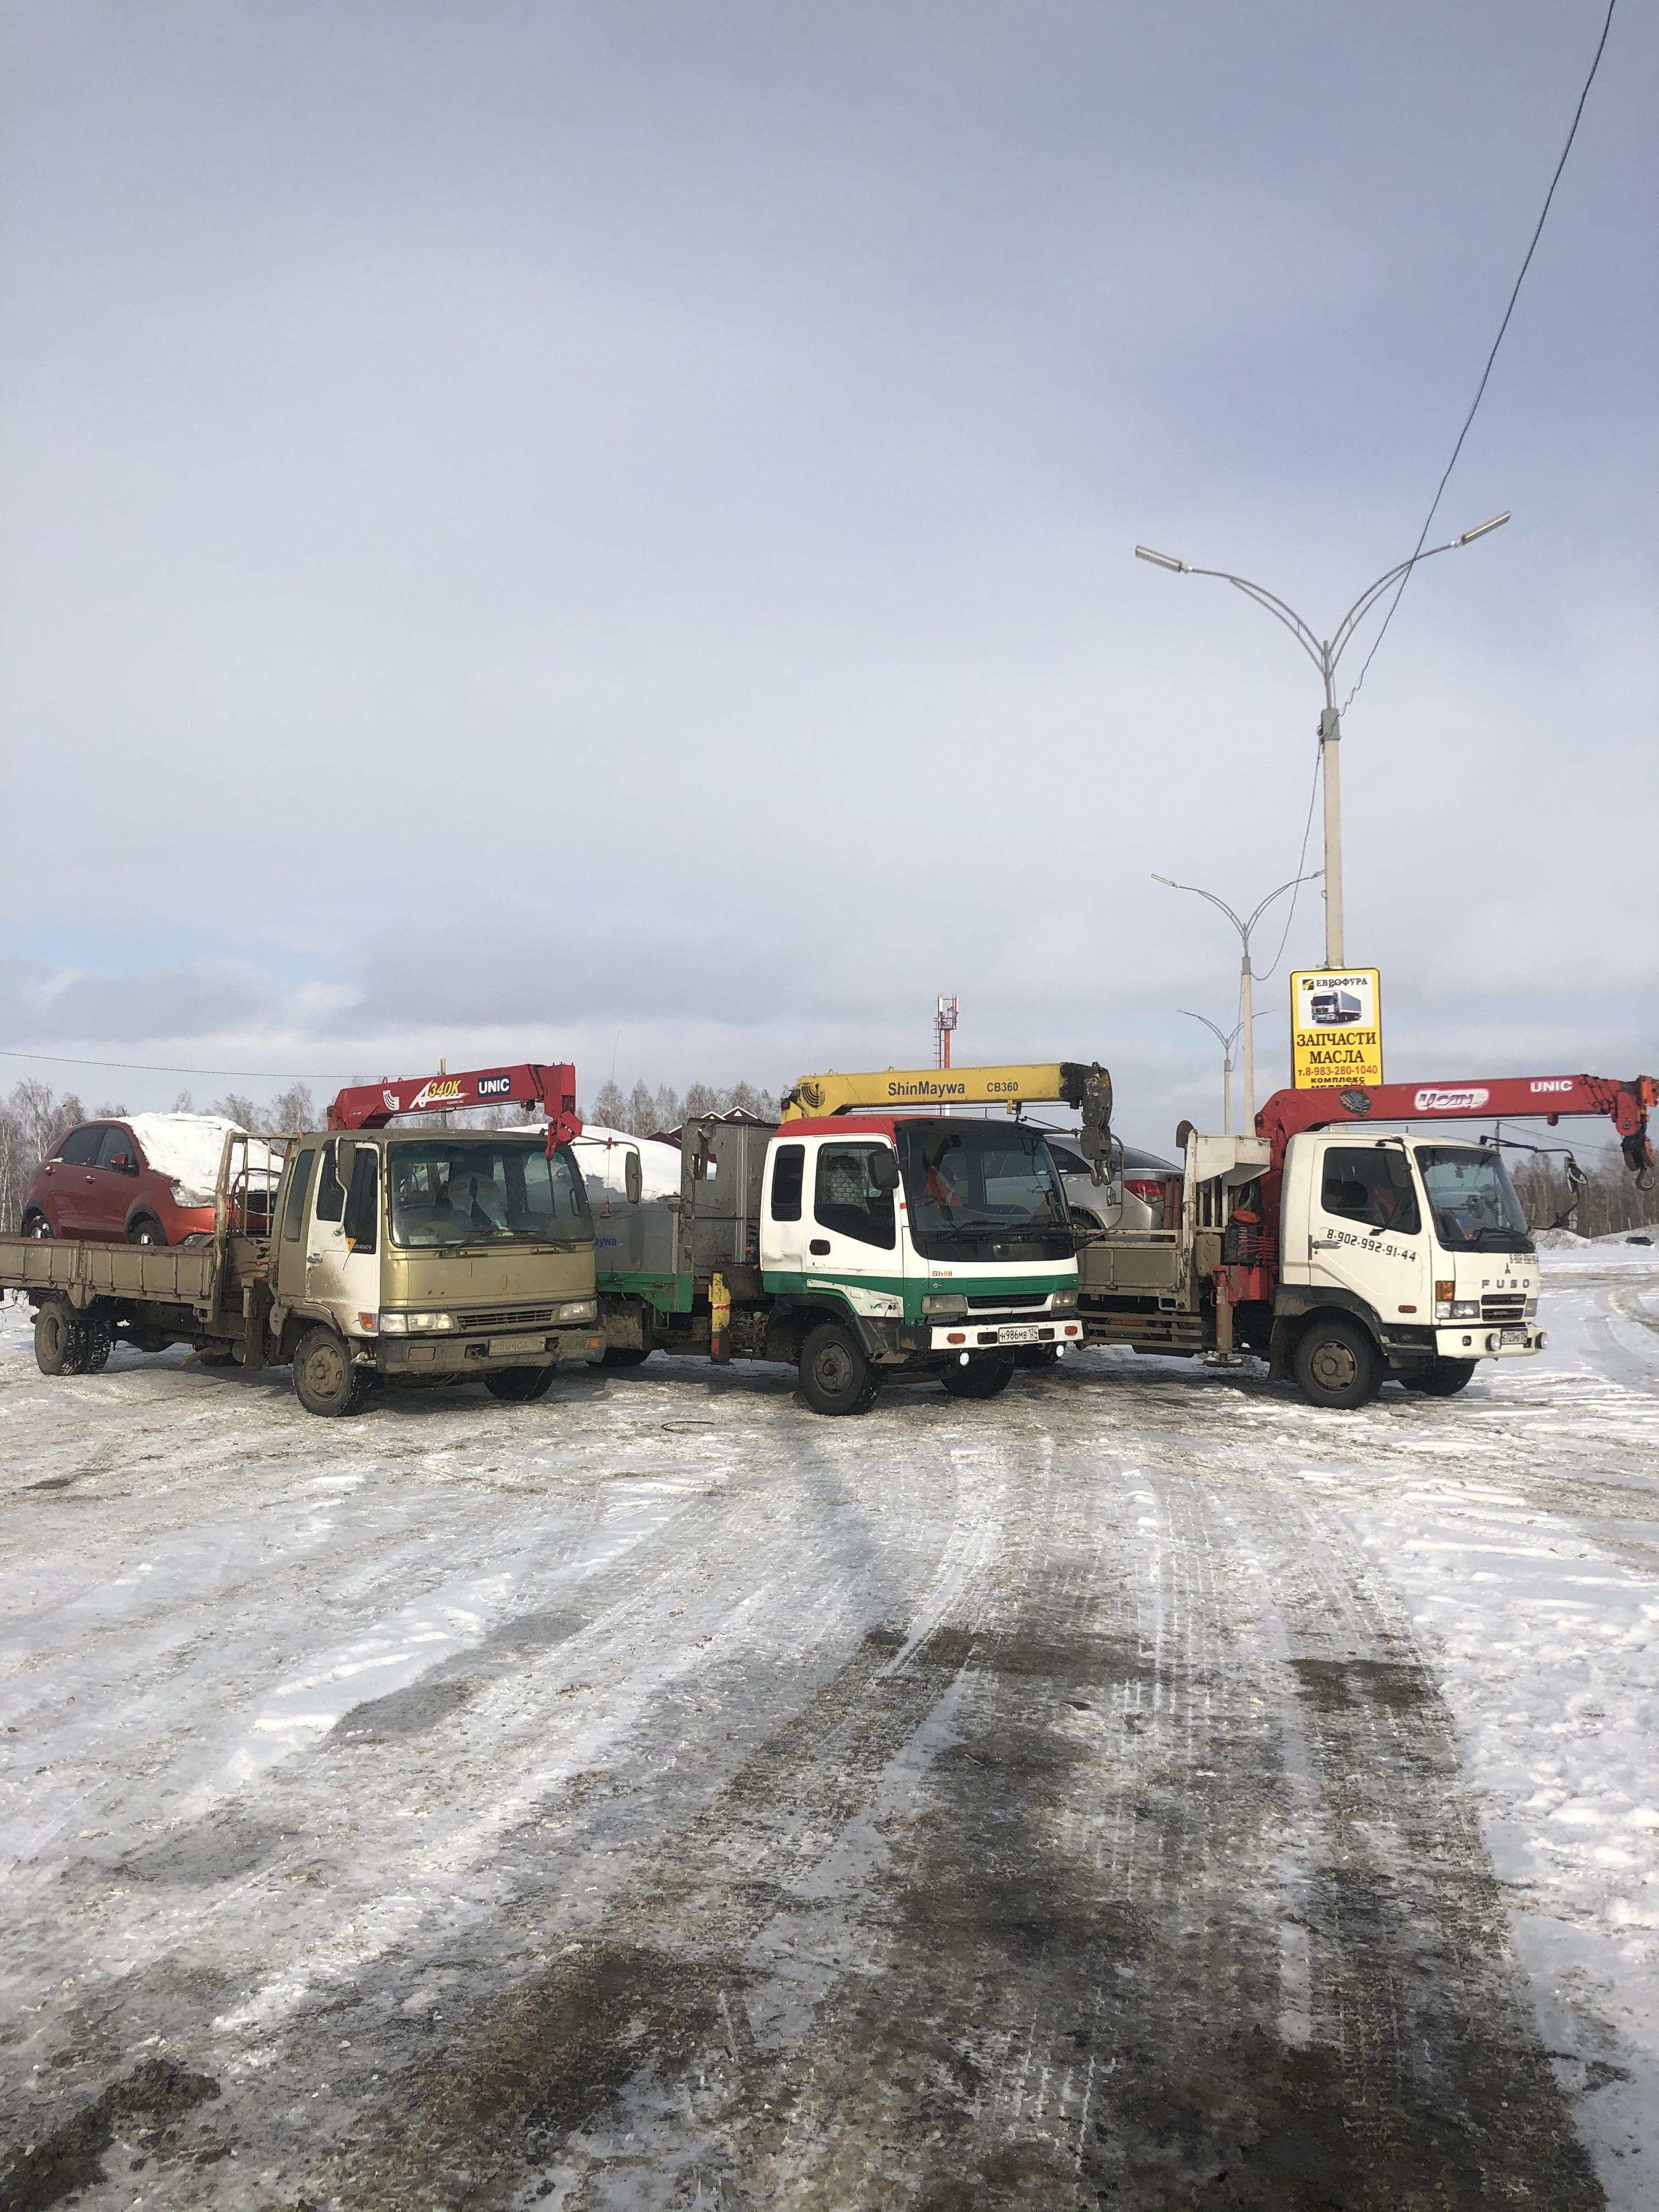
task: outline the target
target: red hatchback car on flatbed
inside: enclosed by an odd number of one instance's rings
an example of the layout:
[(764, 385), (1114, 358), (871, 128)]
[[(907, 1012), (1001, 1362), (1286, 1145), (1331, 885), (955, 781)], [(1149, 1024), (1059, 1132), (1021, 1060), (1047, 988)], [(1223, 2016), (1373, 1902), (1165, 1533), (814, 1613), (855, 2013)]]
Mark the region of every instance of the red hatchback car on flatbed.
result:
[(211, 1234), (214, 1227), (213, 1184), (224, 1137), (235, 1125), (212, 1116), (146, 1114), (130, 1121), (102, 1121), (83, 1124), (70, 1131), (28, 1179), (21, 1225), (24, 1236), (176, 1246), (191, 1235)]

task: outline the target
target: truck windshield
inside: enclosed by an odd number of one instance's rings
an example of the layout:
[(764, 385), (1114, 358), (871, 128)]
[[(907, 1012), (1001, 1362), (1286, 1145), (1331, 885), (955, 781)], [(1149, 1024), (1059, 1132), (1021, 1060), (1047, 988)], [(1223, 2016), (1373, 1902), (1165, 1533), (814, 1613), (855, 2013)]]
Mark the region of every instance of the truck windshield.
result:
[(896, 1135), (913, 1243), (921, 1256), (959, 1260), (1048, 1261), (1072, 1257), (1072, 1237), (1065, 1200), (1045, 1139), (1040, 1133), (965, 1120), (899, 1123)]
[(402, 1248), (429, 1248), (514, 1241), (568, 1245), (592, 1241), (593, 1232), (584, 1184), (566, 1148), (561, 1146), (550, 1160), (540, 1143), (461, 1139), (437, 1137), (393, 1142), (388, 1148), (388, 1199), (392, 1241)]
[(1534, 1247), (1523, 1210), (1500, 1158), (1493, 1152), (1467, 1147), (1419, 1146), (1415, 1150), (1439, 1244), (1447, 1250), (1529, 1252)]

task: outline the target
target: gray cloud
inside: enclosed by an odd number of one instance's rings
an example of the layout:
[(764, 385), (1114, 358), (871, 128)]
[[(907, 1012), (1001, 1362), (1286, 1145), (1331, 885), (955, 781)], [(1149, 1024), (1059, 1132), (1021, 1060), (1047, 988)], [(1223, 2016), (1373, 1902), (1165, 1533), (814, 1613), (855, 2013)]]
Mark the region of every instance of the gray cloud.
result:
[[(14, 13), (0, 116), (0, 258), (11, 343), (0, 367), (0, 736), (5, 748), (8, 1044), (258, 1066), (542, 1050), (561, 1036), (654, 1079), (924, 1056), (933, 993), (957, 990), (974, 1053), (1103, 1049), (1158, 1121), (1211, 1065), (1180, 1004), (1231, 1018), (1237, 952), (1209, 911), (1151, 884), (1155, 868), (1248, 904), (1297, 866), (1318, 688), (1284, 635), (1226, 586), (1138, 568), (1136, 539), (1259, 575), (1323, 624), (1412, 542), (1501, 308), (1600, 22), (1591, 6), (1133, 10), (622, 6), (128, 8), (75, 1)], [(1650, 301), (1627, 276), (1652, 170), (1642, 91), (1659, 32), (1624, 15), (1449, 504), (1448, 529), (1512, 505), (1510, 530), (1422, 572), (1346, 725), (1349, 954), (1384, 966), (1395, 1048), (1435, 1073), (1486, 1051), (1650, 1066), (1656, 1060)], [(1318, 900), (1302, 905), (1288, 957), (1318, 957)]]

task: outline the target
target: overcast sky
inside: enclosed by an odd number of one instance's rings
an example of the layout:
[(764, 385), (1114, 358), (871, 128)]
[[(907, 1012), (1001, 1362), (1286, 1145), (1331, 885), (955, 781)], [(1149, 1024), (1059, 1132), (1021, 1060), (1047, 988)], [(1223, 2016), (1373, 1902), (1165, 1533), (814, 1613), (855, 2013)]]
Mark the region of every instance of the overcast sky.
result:
[[(1261, 5), (566, 5), (9, 0), (0, 69), (0, 699), (6, 851), (0, 1044), (26, 1052), (226, 1071), (197, 1079), (7, 1058), (0, 1068), (137, 1107), (282, 1086), (247, 1070), (336, 1082), (521, 1057), (576, 1059), (585, 1100), (605, 1078), (785, 1083), (815, 1067), (927, 1064), (935, 994), (959, 994), (958, 1060), (1098, 1056), (1114, 1070), (1126, 1136), (1164, 1146), (1178, 1115), (1219, 1120), (1219, 1055), (1179, 1007), (1235, 1018), (1237, 940), (1212, 909), (1151, 880), (1175, 875), (1246, 907), (1296, 871), (1313, 775), (1319, 679), (1283, 631), (1227, 586), (1136, 563), (1135, 541), (1259, 578), (1328, 631), (1370, 578), (1410, 551), (1498, 325), (1595, 46), (1604, 0)], [(1381, 967), (1390, 1076), (1659, 1068), (1655, 605), (1656, 15), (1626, 1), (1436, 539), (1510, 507), (1508, 528), (1419, 572), (1344, 725), (1348, 960)], [(1261, 1094), (1286, 1077), (1285, 966), (1258, 989)], [(1322, 957), (1318, 886), (1297, 908), (1286, 959)]]

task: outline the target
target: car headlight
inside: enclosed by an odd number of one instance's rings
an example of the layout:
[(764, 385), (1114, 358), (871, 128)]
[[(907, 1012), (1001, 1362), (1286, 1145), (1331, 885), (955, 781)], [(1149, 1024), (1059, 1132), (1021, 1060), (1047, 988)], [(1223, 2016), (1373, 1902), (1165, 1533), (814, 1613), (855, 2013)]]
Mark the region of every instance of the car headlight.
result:
[(966, 1296), (960, 1294), (924, 1295), (922, 1304), (923, 1314), (939, 1318), (961, 1318), (966, 1316), (968, 1310)]
[(1456, 1322), (1476, 1321), (1480, 1320), (1480, 1304), (1479, 1300), (1437, 1300), (1435, 1313), (1437, 1322)]
[(598, 1314), (597, 1297), (564, 1302), (558, 1307), (556, 1317), (560, 1323), (572, 1323), (596, 1320)]
[(458, 1325), (454, 1316), (447, 1312), (415, 1312), (382, 1311), (380, 1316), (380, 1334), (425, 1334), (436, 1331), (453, 1332)]
[(1068, 1311), (1075, 1309), (1078, 1302), (1078, 1292), (1076, 1285), (1055, 1290), (1052, 1295), (1051, 1310), (1056, 1312)]

